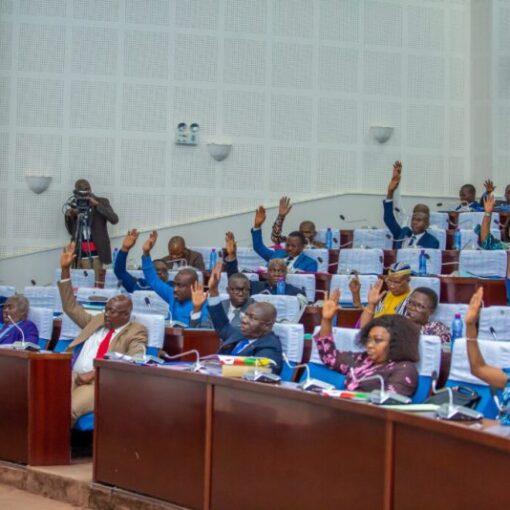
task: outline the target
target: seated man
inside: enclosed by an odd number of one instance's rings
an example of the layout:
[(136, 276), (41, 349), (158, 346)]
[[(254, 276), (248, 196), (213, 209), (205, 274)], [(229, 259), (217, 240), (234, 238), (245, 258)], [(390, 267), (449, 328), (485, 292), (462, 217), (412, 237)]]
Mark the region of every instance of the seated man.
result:
[(425, 211), (429, 208), (424, 204), (417, 204), (414, 208), (410, 227), (401, 227), (396, 220), (393, 209), (393, 196), (400, 183), (401, 178), (402, 164), (400, 161), (395, 161), (393, 168), (393, 174), (388, 187), (386, 199), (383, 201), (384, 211), (384, 222), (386, 226), (390, 231), (394, 239), (395, 249), (412, 247), (431, 248), (439, 249), (439, 242), (437, 238), (426, 231), (429, 226), (429, 215)]
[(196, 308), (191, 299), (192, 294), (191, 292), (192, 286), (198, 286), (198, 277), (196, 271), (191, 268), (183, 268), (178, 272), (173, 281), (173, 287), (162, 281), (157, 274), (151, 259), (150, 253), (156, 242), (158, 235), (156, 231), (153, 231), (143, 245), (142, 266), (145, 279), (152, 289), (163, 299), (168, 303), (172, 321), (176, 321), (186, 326), (190, 326), (192, 320), (196, 321), (200, 324), (207, 319), (207, 305)]
[[(272, 229), (271, 239), (276, 245), (286, 241), (286, 238), (282, 234), (283, 224), (287, 215), (290, 211), (292, 207), (289, 197), (281, 197), (279, 205), (279, 212), (277, 218), (274, 223)], [(317, 233), (316, 231), (315, 224), (311, 221), (307, 220), (300, 223), (298, 231), (302, 233), (305, 239), (305, 248), (325, 248), (325, 244), (315, 239)]]
[[(277, 315), (276, 309), (269, 303), (252, 303), (247, 309), (245, 314), (241, 320), (240, 326), (236, 327), (231, 324), (220, 301), (218, 287), (221, 274), (221, 266), (217, 265), (212, 272), (209, 281), (209, 312), (215, 329), (218, 333), (222, 341), (218, 354), (246, 356), (265, 357), (274, 360), (276, 365), (272, 370), (279, 375), (282, 368), (282, 347), (279, 338), (272, 331)], [(207, 297), (206, 292), (197, 293), (196, 300), (206, 301)]]
[(205, 271), (205, 267), (203, 258), (201, 254), (186, 247), (185, 240), (180, 236), (173, 236), (168, 243), (168, 249), (169, 255), (161, 259), (165, 262), (170, 270), (179, 268), (184, 265), (193, 267), (201, 271)]
[[(269, 262), (268, 266), (267, 277), (265, 281), (249, 281), (250, 291), (250, 295), (263, 293), (277, 295), (277, 284), (278, 280), (286, 278), (287, 272), (287, 267), (283, 259), (277, 259), (273, 258)], [(233, 232), (227, 232), (226, 236), (225, 257), (225, 269), (229, 277), (234, 274), (238, 274), (238, 265), (236, 253), (236, 242)], [(306, 293), (304, 290), (285, 282), (284, 295), (298, 296), (301, 301), (307, 302)]]
[[(117, 255), (114, 267), (114, 272), (117, 278), (128, 292), (131, 293), (137, 290), (152, 290), (152, 289), (145, 279), (133, 277), (126, 269), (126, 263), (130, 249), (135, 245), (139, 235), (137, 229), (133, 229), (128, 231), (122, 243), (122, 246)], [(167, 265), (163, 260), (159, 259), (154, 261), (153, 262), (154, 268), (159, 279), (163, 282), (172, 287), (172, 282), (168, 282), (168, 278), (169, 274)]]
[(459, 198), (461, 203), (457, 206), (455, 210), (461, 212), (473, 212), (482, 211), (483, 207), (476, 201), (476, 188), (471, 184), (465, 184), (460, 188), (459, 193)]
[(291, 232), (287, 238), (285, 249), (273, 250), (266, 247), (263, 242), (262, 237), (261, 227), (266, 218), (266, 213), (264, 207), (260, 206), (257, 210), (255, 216), (254, 227), (251, 231), (252, 236), (253, 248), (257, 254), (267, 261), (274, 258), (281, 258), (285, 260), (288, 270), (294, 272), (317, 272), (318, 265), (316, 260), (303, 253), (306, 242), (302, 233), (298, 231)]
[(29, 302), (27, 298), (20, 294), (16, 294), (8, 298), (4, 303), (2, 312), (3, 324), (0, 324), (0, 345), (6, 345), (21, 341), (30, 342), (37, 344), (39, 337), (38, 330), (35, 324), (27, 319), (29, 311)]
[(108, 300), (104, 313), (93, 315), (88, 313), (76, 302), (70, 278), (70, 268), (75, 256), (75, 243), (71, 242), (63, 251), (60, 259), (61, 269), (61, 279), (58, 284), (64, 312), (83, 330), (69, 345), (68, 350), (72, 350), (77, 346), (82, 346), (73, 367), (71, 404), (73, 421), (94, 409), (94, 389), (95, 371), (93, 365), (94, 359), (103, 359), (106, 352), (118, 352), (131, 356), (144, 355), (148, 338), (147, 330), (143, 325), (130, 321), (132, 306), (131, 300), (126, 296), (122, 295), (116, 296)]

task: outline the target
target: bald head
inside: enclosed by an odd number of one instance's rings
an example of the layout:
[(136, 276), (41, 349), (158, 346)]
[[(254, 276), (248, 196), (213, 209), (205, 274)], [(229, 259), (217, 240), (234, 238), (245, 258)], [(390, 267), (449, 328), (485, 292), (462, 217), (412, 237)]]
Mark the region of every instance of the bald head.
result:
[(266, 335), (272, 331), (277, 315), (276, 309), (272, 304), (264, 302), (258, 302), (252, 304), (247, 308), (246, 312), (241, 321), (241, 333), (248, 339), (255, 339)]
[(105, 317), (104, 324), (107, 329), (116, 329), (123, 326), (129, 322), (132, 310), (132, 302), (127, 296), (121, 295), (110, 298), (106, 304), (104, 315)]
[(3, 323), (10, 323), (9, 316), (12, 321), (17, 322), (28, 319), (27, 318), (29, 310), (29, 303), (28, 299), (24, 296), (20, 294), (15, 294), (7, 299), (3, 307)]
[(184, 258), (186, 246), (184, 238), (180, 236), (173, 236), (168, 243), (168, 248), (169, 254), (172, 259), (177, 259)]

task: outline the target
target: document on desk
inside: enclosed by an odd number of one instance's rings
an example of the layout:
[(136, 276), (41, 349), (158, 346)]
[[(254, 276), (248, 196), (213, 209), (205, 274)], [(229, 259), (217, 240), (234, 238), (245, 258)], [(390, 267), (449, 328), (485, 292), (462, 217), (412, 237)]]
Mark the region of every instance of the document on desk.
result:
[(379, 406), (386, 409), (403, 411), (410, 412), (435, 412), (441, 406), (433, 404), (407, 404), (403, 405), (385, 405)]

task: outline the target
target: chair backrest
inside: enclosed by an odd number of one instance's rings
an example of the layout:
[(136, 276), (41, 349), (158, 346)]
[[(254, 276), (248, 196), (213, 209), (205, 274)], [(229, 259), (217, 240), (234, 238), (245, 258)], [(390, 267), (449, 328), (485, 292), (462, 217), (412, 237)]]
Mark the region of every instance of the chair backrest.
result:
[(81, 331), (81, 329), (68, 315), (64, 313), (62, 317), (61, 329), (59, 339), (66, 340), (71, 340), (78, 336)]
[(163, 346), (165, 334), (165, 317), (162, 315), (150, 314), (138, 312), (133, 312), (130, 319), (134, 322), (140, 323), (146, 327), (148, 332), (148, 347), (155, 347), (159, 349)]
[(202, 255), (204, 263), (206, 269), (210, 269), (209, 267), (210, 255), (213, 249), (215, 249), (218, 257), (218, 261), (222, 256), (222, 248), (220, 248), (212, 246), (210, 247), (194, 247), (190, 248), (190, 249), (199, 253)]
[[(82, 287), (92, 287), (96, 286), (95, 273), (93, 269), (70, 269), (71, 277), (71, 281), (73, 288)], [(61, 278), (61, 269), (57, 268), (55, 271), (53, 284), (56, 285)]]
[(445, 229), (434, 227), (428, 229), (428, 233), (429, 233), (436, 238), (439, 242), (439, 249), (441, 250), (445, 250), (446, 248), (446, 238), (447, 238)]
[(393, 242), (391, 233), (386, 229), (365, 229), (355, 229), (353, 233), (353, 244), (349, 247), (356, 249), (378, 249), (387, 250), (392, 249)]
[(76, 298), (79, 303), (86, 304), (92, 303), (100, 305), (105, 306), (107, 301), (113, 297), (122, 294), (121, 289), (117, 288), (107, 289), (103, 289), (95, 287), (81, 287), (77, 289)]
[(294, 296), (261, 294), (257, 294), (252, 296), (253, 299), (258, 302), (267, 302), (273, 304), (277, 311), (277, 321), (287, 321), (291, 323), (296, 323), (300, 316), (300, 304), (298, 298)]
[[(474, 227), (481, 224), (484, 216), (484, 212), (461, 212), (458, 216), (458, 228), (463, 229), (473, 230)], [(491, 219), (491, 229), (499, 229), (500, 222), (500, 218), (499, 213), (493, 213)]]
[[(341, 351), (363, 352), (365, 350), (356, 344), (356, 341), (359, 331), (358, 329), (348, 328), (335, 328), (333, 330), (333, 337), (336, 348)], [(313, 340), (310, 361), (311, 363), (322, 364), (317, 347), (316, 342)], [(321, 326), (317, 326), (314, 330), (314, 337), (319, 331)]]
[(440, 296), (440, 289), (441, 283), (439, 278), (433, 277), (416, 277), (411, 277), (410, 285), (411, 289), (415, 289), (419, 287), (426, 287), (432, 289), (437, 295), (439, 300)]
[(31, 306), (29, 310), (28, 319), (34, 323), (37, 327), (39, 335), (39, 339), (47, 341), (51, 339), (53, 330), (53, 310), (50, 308), (33, 307)]
[(432, 211), (434, 212), (430, 212), (430, 226), (435, 227), (446, 230), (449, 228), (449, 217), (448, 213), (444, 212), (438, 212)]
[[(332, 249), (338, 249), (339, 247), (340, 234), (339, 229), (333, 229), (332, 227)], [(316, 232), (315, 240), (324, 243), (326, 243), (326, 237), (327, 229), (318, 229)]]
[(6, 298), (10, 297), (16, 293), (16, 288), (13, 286), (2, 286), (4, 285), (0, 286), (0, 297), (2, 298)]
[(62, 312), (62, 305), (58, 288), (56, 287), (28, 286), (25, 287), (23, 292), (25, 296), (29, 301), (31, 308), (32, 306), (52, 309), (55, 312)]
[(442, 262), (442, 252), (438, 249), (407, 249), (399, 249), (397, 252), (397, 262), (402, 262), (410, 265), (412, 271), (418, 274), (419, 268), (419, 259), (421, 251), (424, 250), (428, 256), (427, 265), (427, 274), (441, 274)]
[[(506, 306), (489, 306), (491, 307), (482, 308), (480, 316), (479, 327), (479, 338), (489, 340), (510, 341), (510, 307)], [(493, 328), (496, 338), (491, 334), (490, 328)]]
[(349, 274), (353, 271), (356, 271), (361, 274), (383, 274), (383, 251), (380, 249), (341, 249), (339, 254), (338, 271), (339, 274)]
[(415, 403), (421, 403), (429, 396), (432, 383), (432, 373), (439, 374), (441, 359), (441, 339), (437, 336), (421, 335), (419, 345), (419, 351), (420, 359), (417, 364), (417, 368), (419, 375), (419, 379), (418, 386), (412, 400)]
[[(122, 288), (122, 285), (115, 275), (113, 269), (106, 269), (105, 275), (104, 288), (108, 289), (117, 288)], [(128, 273), (137, 279), (143, 279), (144, 275), (142, 270), (129, 270)]]
[(138, 313), (143, 313), (161, 315), (165, 318), (169, 312), (169, 304), (165, 301), (153, 291), (136, 291), (132, 293), (133, 308), (133, 312)]
[(302, 361), (304, 345), (304, 326), (301, 324), (275, 324), (273, 328), (274, 333), (279, 337), (283, 350), (290, 362), (299, 363)]
[(295, 273), (291, 274), (288, 274), (286, 278), (286, 282), (300, 289), (304, 289), (308, 302), (314, 302), (315, 300), (316, 282), (314, 274), (304, 274)]
[(267, 262), (255, 252), (252, 248), (244, 247), (237, 247), (237, 255), (239, 271), (257, 271), (261, 267), (267, 267)]
[(506, 250), (464, 250), (460, 251), (459, 268), (460, 273), (481, 277), (494, 277), (505, 278), (507, 273), (507, 254)]
[[(349, 288), (349, 283), (353, 276), (351, 275), (333, 275), (330, 284), (330, 292), (336, 288), (340, 288), (340, 304), (352, 304), (352, 294)], [(370, 288), (377, 280), (377, 275), (360, 275), (358, 276), (361, 286), (360, 293), (361, 303), (367, 303), (367, 295)]]
[[(469, 249), (474, 250), (478, 249), (478, 245), (479, 237), (477, 233), (472, 229), (460, 229), (461, 238), (460, 245), (462, 249)], [(498, 228), (497, 230), (493, 229), (491, 233), (497, 240), (501, 239), (501, 232)]]
[(302, 252), (317, 261), (318, 266), (317, 271), (319, 272), (323, 272), (327, 273), (329, 270), (329, 251), (326, 249), (306, 249)]
[[(443, 322), (446, 326), (450, 327), (453, 321), (455, 314), (460, 313), (463, 321), (467, 310), (468, 306), (467, 304), (454, 303), (439, 303), (438, 307), (432, 315), (431, 320)], [(464, 325), (464, 332), (465, 330), (465, 323)]]

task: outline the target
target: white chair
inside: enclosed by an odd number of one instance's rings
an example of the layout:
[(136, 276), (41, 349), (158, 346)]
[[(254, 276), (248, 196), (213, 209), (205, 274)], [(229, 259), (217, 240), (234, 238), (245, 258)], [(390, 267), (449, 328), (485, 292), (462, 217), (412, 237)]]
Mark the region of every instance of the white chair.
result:
[(0, 286), (0, 297), (2, 298), (6, 298), (10, 297), (16, 293), (16, 288), (13, 286)]
[(420, 287), (426, 287), (431, 289), (435, 292), (438, 297), (438, 301), (440, 298), (440, 279), (433, 277), (416, 277), (411, 277), (410, 286), (413, 290)]
[(428, 229), (428, 233), (429, 233), (436, 238), (439, 242), (439, 249), (441, 250), (445, 250), (446, 248), (446, 238), (447, 238), (445, 229), (437, 228), (433, 227), (435, 228), (430, 228)]
[[(96, 287), (95, 274), (93, 269), (70, 269), (71, 277), (71, 281), (73, 288), (82, 287)], [(57, 268), (55, 271), (53, 284), (56, 285), (61, 278), (61, 269)]]
[(327, 273), (329, 270), (329, 251), (326, 249), (306, 249), (302, 252), (317, 261), (318, 267), (316, 272), (323, 272)]
[[(352, 305), (352, 295), (349, 287), (349, 283), (353, 276), (349, 275), (333, 275), (330, 284), (330, 292), (336, 288), (340, 288), (340, 303), (346, 305)], [(362, 303), (367, 303), (367, 295), (370, 288), (378, 279), (376, 275), (359, 275), (358, 277), (360, 281), (361, 288), (360, 289), (360, 297)]]
[[(473, 230), (475, 226), (481, 224), (484, 216), (484, 212), (461, 212), (458, 216), (458, 228), (463, 229)], [(500, 218), (499, 213), (493, 213), (491, 219), (491, 230), (495, 230), (499, 229), (500, 222)]]
[[(121, 288), (122, 286), (121, 282), (117, 278), (114, 273), (113, 269), (107, 269), (105, 273), (104, 288), (110, 289), (113, 288)], [(144, 275), (142, 270), (128, 270), (128, 273), (137, 279), (144, 279)]]
[(430, 212), (430, 226), (445, 230), (449, 229), (449, 217), (448, 213), (444, 212), (437, 212), (433, 211), (435, 212)]
[(378, 249), (387, 250), (392, 249), (393, 241), (392, 234), (386, 229), (355, 229), (353, 235), (353, 242), (351, 248), (360, 249), (366, 248), (371, 249)]
[(468, 276), (483, 277), (490, 277), (505, 278), (507, 273), (507, 250), (495, 250), (491, 251), (485, 250), (463, 250), (460, 252), (459, 265), (459, 272)]
[(316, 285), (315, 274), (304, 274), (294, 273), (292, 274), (288, 274), (286, 278), (286, 282), (300, 289), (304, 289), (306, 297), (309, 302), (314, 302), (315, 300)]
[[(332, 249), (338, 249), (340, 244), (339, 240), (340, 238), (340, 234), (338, 229), (332, 229)], [(326, 237), (327, 229), (318, 229), (316, 232), (315, 240), (320, 241), (318, 242), (326, 243)]]
[[(346, 328), (335, 328), (333, 330), (333, 337), (336, 348), (341, 351), (363, 352), (364, 348), (356, 344), (356, 342), (359, 331), (358, 329)], [(317, 347), (316, 342), (313, 340), (310, 361), (311, 363), (322, 364)], [(314, 330), (313, 337), (320, 331), (320, 326), (317, 326)]]
[(267, 262), (255, 252), (252, 248), (244, 247), (237, 247), (237, 255), (238, 265), (239, 271), (257, 271), (261, 267), (267, 267)]
[(49, 308), (33, 307), (31, 306), (29, 310), (28, 319), (34, 323), (38, 329), (40, 345), (42, 340), (43, 347), (45, 348), (48, 341), (52, 338), (53, 328), (53, 309)]
[[(462, 249), (478, 249), (478, 244), (479, 238), (477, 233), (472, 229), (460, 229), (461, 238), (460, 245)], [(494, 229), (490, 232), (496, 239), (501, 240), (501, 231), (498, 229)]]
[(132, 294), (133, 312), (138, 313), (143, 313), (161, 315), (166, 318), (169, 313), (169, 304), (165, 301), (153, 291), (136, 291)]
[[(510, 341), (510, 307), (506, 306), (490, 306), (481, 310), (479, 326), (479, 338), (489, 340)], [(494, 331), (494, 336), (491, 332), (491, 327)]]
[[(439, 304), (435, 311), (431, 316), (431, 320), (439, 321), (443, 323), (450, 328), (456, 313), (460, 313), (464, 323), (464, 319), (468, 306), (467, 304), (462, 304), (458, 303), (454, 304), (446, 303), (439, 303)], [(465, 323), (464, 325), (464, 332), (465, 330)]]
[(414, 273), (418, 273), (419, 269), (419, 257), (423, 249), (427, 255), (428, 255), (427, 266), (427, 274), (441, 274), (442, 260), (442, 252), (438, 249), (424, 249), (421, 248), (415, 249), (406, 248), (397, 250), (397, 262), (401, 262), (410, 265), (411, 269)]
[(151, 348), (161, 349), (163, 346), (165, 334), (165, 317), (162, 315), (142, 313), (140, 312), (133, 312), (130, 319), (134, 322), (140, 323), (146, 327), (148, 332), (148, 347)]
[(301, 363), (304, 347), (304, 326), (301, 324), (280, 324), (276, 323), (273, 328), (273, 331), (279, 338), (282, 345), (282, 350), (290, 361), (296, 363)]
[(71, 340), (77, 337), (81, 331), (81, 329), (65, 312), (62, 316), (62, 320), (61, 329), (60, 333), (59, 340)]
[(301, 314), (301, 310), (300, 303), (297, 297), (293, 296), (279, 295), (257, 294), (252, 296), (253, 299), (258, 302), (267, 302), (272, 304), (277, 309), (277, 321), (279, 322), (286, 321), (292, 323), (297, 323)]
[(62, 312), (62, 305), (60, 297), (59, 289), (56, 287), (28, 286), (25, 287), (23, 292), (25, 296), (29, 301), (31, 307), (36, 307), (49, 308), (56, 312)]
[(421, 335), (419, 343), (419, 354), (420, 358), (416, 365), (419, 376), (418, 386), (413, 397), (413, 403), (422, 403), (429, 395), (433, 379), (432, 374), (439, 374), (441, 359), (441, 339), (437, 336)]
[(212, 246), (213, 247), (192, 247), (191, 249), (201, 254), (203, 258), (204, 264), (206, 269), (213, 269), (209, 267), (210, 255), (213, 249), (217, 250), (216, 251), (218, 260), (222, 259), (222, 248), (220, 248)]
[(104, 289), (92, 287), (81, 287), (77, 289), (76, 298), (79, 303), (86, 304), (92, 304), (97, 305), (104, 308), (108, 300), (117, 295), (122, 295), (121, 289), (117, 288), (111, 289)]
[(339, 254), (338, 269), (338, 274), (350, 274), (353, 270), (361, 274), (383, 274), (383, 251), (380, 249), (342, 249)]

